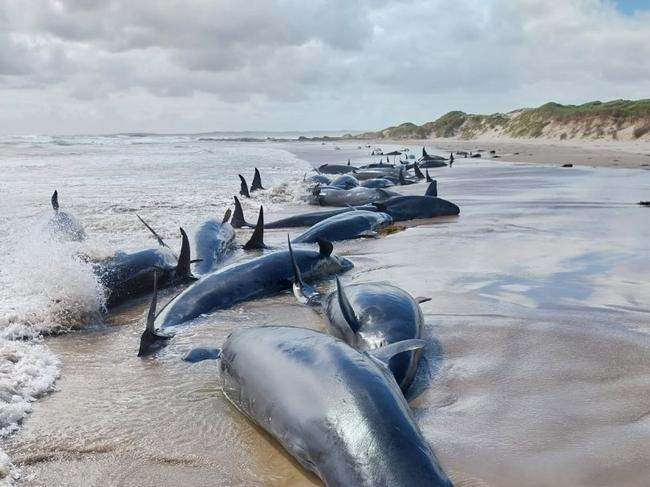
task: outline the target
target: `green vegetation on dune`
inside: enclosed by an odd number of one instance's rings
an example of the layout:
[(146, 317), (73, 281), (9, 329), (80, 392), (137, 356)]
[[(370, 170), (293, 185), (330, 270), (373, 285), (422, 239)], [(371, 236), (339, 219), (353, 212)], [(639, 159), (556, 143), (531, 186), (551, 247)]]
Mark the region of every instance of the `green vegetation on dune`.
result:
[(631, 129), (631, 138), (640, 138), (650, 133), (650, 99), (642, 100), (615, 100), (607, 102), (594, 101), (579, 105), (566, 105), (550, 102), (536, 108), (526, 108), (505, 114), (497, 113), (489, 115), (468, 114), (461, 111), (452, 111), (431, 122), (427, 122), (420, 126), (410, 122), (378, 131), (358, 135), (359, 138), (418, 139), (433, 137), (456, 137), (464, 139), (474, 138), (486, 133), (495, 133), (517, 138), (534, 138), (547, 136), (565, 138), (586, 137), (597, 138), (608, 137), (617, 138), (619, 130)]

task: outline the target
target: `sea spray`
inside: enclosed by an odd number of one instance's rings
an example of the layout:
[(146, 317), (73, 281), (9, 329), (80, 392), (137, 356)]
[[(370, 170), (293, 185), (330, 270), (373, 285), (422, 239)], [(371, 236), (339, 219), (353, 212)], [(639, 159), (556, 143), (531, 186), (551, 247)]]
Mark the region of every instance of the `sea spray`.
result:
[(0, 292), (0, 335), (4, 338), (21, 338), (66, 332), (100, 320), (105, 302), (104, 290), (94, 273), (90, 262), (85, 261), (81, 253), (85, 250), (80, 244), (55, 242), (51, 240), (46, 232), (34, 230), (21, 238), (6, 260), (6, 266), (0, 274), (0, 284), (3, 288)]
[[(33, 401), (53, 390), (55, 382), (59, 375), (59, 361), (43, 342), (42, 335), (65, 332), (101, 321), (101, 313), (104, 307), (104, 290), (93, 273), (91, 264), (81, 257), (84, 248), (77, 244), (55, 242), (50, 239), (47, 230), (41, 225), (36, 225), (23, 236), (14, 235), (16, 245), (5, 259), (6, 264), (0, 274), (0, 439), (16, 431), (27, 414), (31, 412)], [(8, 456), (0, 449), (0, 484), (9, 485), (20, 476), (20, 472), (11, 462)]]

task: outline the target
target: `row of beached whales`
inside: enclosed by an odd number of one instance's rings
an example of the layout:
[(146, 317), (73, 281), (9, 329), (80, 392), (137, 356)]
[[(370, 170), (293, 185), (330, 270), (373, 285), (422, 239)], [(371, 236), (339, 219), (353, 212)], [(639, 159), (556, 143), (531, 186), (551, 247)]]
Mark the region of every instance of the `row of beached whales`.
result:
[[(184, 357), (189, 363), (218, 358), (224, 393), (249, 419), (273, 436), (301, 464), (318, 475), (327, 486), (448, 486), (452, 485), (415, 422), (404, 395), (414, 379), (424, 343), (422, 339), (424, 320), (419, 304), (427, 298), (414, 298), (399, 287), (381, 281), (343, 285), (336, 276), (336, 290), (323, 297), (306, 282), (351, 270), (353, 263), (333, 253), (333, 242), (376, 233), (380, 228), (395, 221), (459, 214), (458, 206), (437, 197), (435, 180), (430, 182), (424, 196), (385, 195), (380, 201), (369, 194), (361, 205), (306, 213), (265, 224), (261, 206), (257, 225), (247, 224), (236, 196), (234, 213), (204, 222), (196, 232), (196, 260), (190, 260), (190, 242), (183, 228), (181, 251), (177, 257), (147, 223), (143, 221), (158, 240), (159, 248), (130, 253), (120, 252), (94, 265), (109, 293), (108, 307), (153, 290), (153, 295), (140, 345), (139, 356), (155, 353), (173, 336), (168, 330), (205, 314), (245, 301), (291, 289), (301, 303), (319, 306), (327, 318), (330, 335), (309, 329), (285, 326), (261, 326), (234, 331), (220, 348), (195, 348)], [(84, 229), (73, 216), (60, 210), (56, 190), (51, 200), (55, 213), (49, 226), (57, 237), (77, 240), (85, 238)], [(263, 228), (285, 228), (310, 226), (308, 230), (287, 242), (287, 249), (267, 249), (263, 239)], [(255, 227), (244, 249), (264, 250), (260, 256), (221, 267), (236, 247), (236, 228)], [(312, 203), (325, 204), (314, 190), (353, 192), (362, 186), (350, 184), (347, 190), (338, 187), (335, 179), (326, 182), (321, 172), (308, 180), (307, 193)], [(158, 288), (187, 283), (191, 284), (156, 313)], [(391, 167), (345, 170), (345, 176), (357, 177), (368, 169), (394, 174)], [(256, 168), (256, 182), (249, 191), (261, 189), (261, 178)], [(301, 245), (307, 243), (318, 243), (317, 249)]]

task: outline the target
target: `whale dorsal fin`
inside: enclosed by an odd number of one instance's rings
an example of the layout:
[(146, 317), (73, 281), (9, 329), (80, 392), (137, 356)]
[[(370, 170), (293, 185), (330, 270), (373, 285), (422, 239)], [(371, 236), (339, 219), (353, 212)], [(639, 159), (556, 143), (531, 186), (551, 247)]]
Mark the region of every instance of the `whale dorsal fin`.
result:
[(194, 277), (191, 272), (190, 267), (191, 261), (189, 240), (186, 233), (181, 226), (180, 230), (182, 238), (181, 248), (177, 263), (177, 265), (174, 276), (176, 281), (181, 281), (187, 279), (191, 279)]
[(414, 172), (417, 178), (420, 179), (424, 179), (425, 177), (422, 173), (417, 163), (418, 162), (414, 163)]
[(422, 157), (424, 158), (428, 158), (429, 156), (427, 152), (426, 151), (425, 147), (423, 145), (422, 152)]
[(349, 167), (351, 165), (350, 160), (351, 159), (348, 159), (347, 164)]
[(247, 183), (244, 177), (240, 174), (238, 175), (239, 177), (241, 182), (240, 189), (240, 195), (241, 195), (247, 198), (250, 198), (250, 195)]
[(158, 275), (157, 271), (154, 271), (153, 284), (153, 291), (152, 298), (147, 316), (146, 323), (146, 331), (154, 334), (154, 325), (156, 314), (157, 299), (158, 289), (157, 277)]
[(336, 279), (337, 287), (337, 295), (340, 308), (342, 312), (343, 316), (353, 332), (355, 334), (360, 330), (361, 326), (354, 310), (346, 295), (342, 284), (337, 275)]
[(428, 169), (425, 169), (426, 178), (426, 182), (433, 182), (433, 180), (429, 174)]
[(246, 250), (261, 249), (267, 248), (266, 247), (263, 240), (264, 234), (264, 217), (263, 208), (261, 205), (260, 208), (257, 223), (251, 237), (247, 243), (242, 247)]
[(58, 196), (58, 192), (59, 191), (55, 190), (51, 198), (51, 204), (54, 211), (58, 211), (59, 209)]
[(206, 360), (217, 360), (221, 355), (221, 349), (217, 348), (198, 347), (192, 349), (184, 356), (182, 360), (191, 363), (195, 363), (200, 362)]
[(401, 167), (400, 166), (399, 177), (399, 184), (401, 185), (405, 185), (406, 183), (403, 172), (404, 172), (403, 168)]
[(162, 347), (173, 335), (156, 332), (154, 328), (156, 315), (157, 296), (158, 292), (157, 277), (157, 272), (154, 271), (152, 300), (150, 306), (147, 316), (145, 329), (141, 336), (138, 356), (141, 357), (149, 355)]
[(393, 343), (376, 349), (370, 350), (367, 353), (387, 365), (392, 357), (400, 353), (424, 348), (426, 341), (419, 339), (409, 339)]
[(235, 209), (231, 221), (231, 225), (235, 228), (240, 228), (245, 226), (252, 227), (249, 223), (245, 221), (242, 207), (240, 202), (236, 195), (234, 197)]
[(437, 182), (436, 180), (432, 180), (427, 189), (425, 193), (425, 196), (437, 197), (438, 194), (437, 189)]
[(250, 189), (251, 191), (262, 190), (264, 189), (262, 185), (260, 172), (256, 167), (253, 180)]
[(224, 224), (228, 222), (230, 220), (231, 216), (232, 213), (230, 208), (229, 207), (226, 211), (222, 220), (222, 224)]
[(292, 286), (294, 295), (299, 302), (303, 304), (317, 304), (320, 299), (320, 294), (312, 287), (308, 285), (303, 281), (300, 269), (294, 255), (289, 235), (287, 235), (288, 248), (293, 272), (293, 286)]
[(328, 240), (323, 238), (319, 238), (318, 237), (317, 242), (319, 246), (319, 250), (322, 257), (328, 257), (332, 254), (333, 250), (333, 243)]

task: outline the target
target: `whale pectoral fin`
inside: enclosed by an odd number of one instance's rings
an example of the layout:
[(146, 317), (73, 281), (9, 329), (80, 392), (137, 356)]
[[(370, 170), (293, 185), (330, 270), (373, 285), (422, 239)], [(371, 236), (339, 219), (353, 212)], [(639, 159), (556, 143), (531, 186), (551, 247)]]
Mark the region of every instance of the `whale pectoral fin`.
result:
[(360, 329), (361, 325), (351, 304), (348, 299), (346, 295), (342, 284), (337, 275), (336, 279), (337, 287), (337, 295), (340, 308), (342, 312), (344, 318), (350, 327), (352, 331), (356, 334)]
[(58, 196), (58, 192), (59, 191), (55, 190), (51, 198), (51, 203), (52, 207), (55, 212), (59, 210)]
[(136, 213), (136, 216), (147, 229), (152, 233), (154, 237), (157, 241), (160, 246), (169, 248), (169, 247), (154, 229), (141, 217)]
[(432, 300), (433, 299), (429, 297), (425, 297), (419, 296), (415, 298), (415, 301), (419, 304), (421, 304)]
[(426, 341), (419, 339), (409, 339), (390, 344), (379, 348), (367, 351), (367, 353), (385, 364), (389, 363), (390, 359), (394, 356), (404, 352), (416, 350), (424, 348)]
[(333, 250), (333, 245), (330, 241), (323, 238), (319, 238), (318, 237), (317, 242), (319, 246), (320, 255), (323, 257), (328, 257), (332, 254)]
[(294, 278), (293, 276), (292, 288), (293, 293), (297, 300), (302, 304), (314, 305), (320, 303), (320, 293), (303, 281), (300, 269), (296, 261), (293, 251), (289, 235), (287, 235), (288, 246)]
[(243, 246), (244, 250), (252, 250), (257, 249), (257, 250), (266, 248), (263, 240), (264, 234), (264, 217), (263, 208), (261, 205), (256, 226), (252, 235), (248, 242)]
[(425, 193), (425, 196), (437, 197), (438, 194), (437, 189), (437, 182), (436, 180), (432, 180), (427, 189)]
[(220, 358), (221, 352), (221, 348), (213, 348), (199, 347), (190, 350), (181, 360), (191, 363), (197, 363), (206, 360), (216, 360)]
[(247, 183), (244, 177), (240, 174), (238, 175), (239, 177), (241, 182), (240, 189), (240, 195), (244, 196), (245, 197), (250, 198), (250, 195)]

